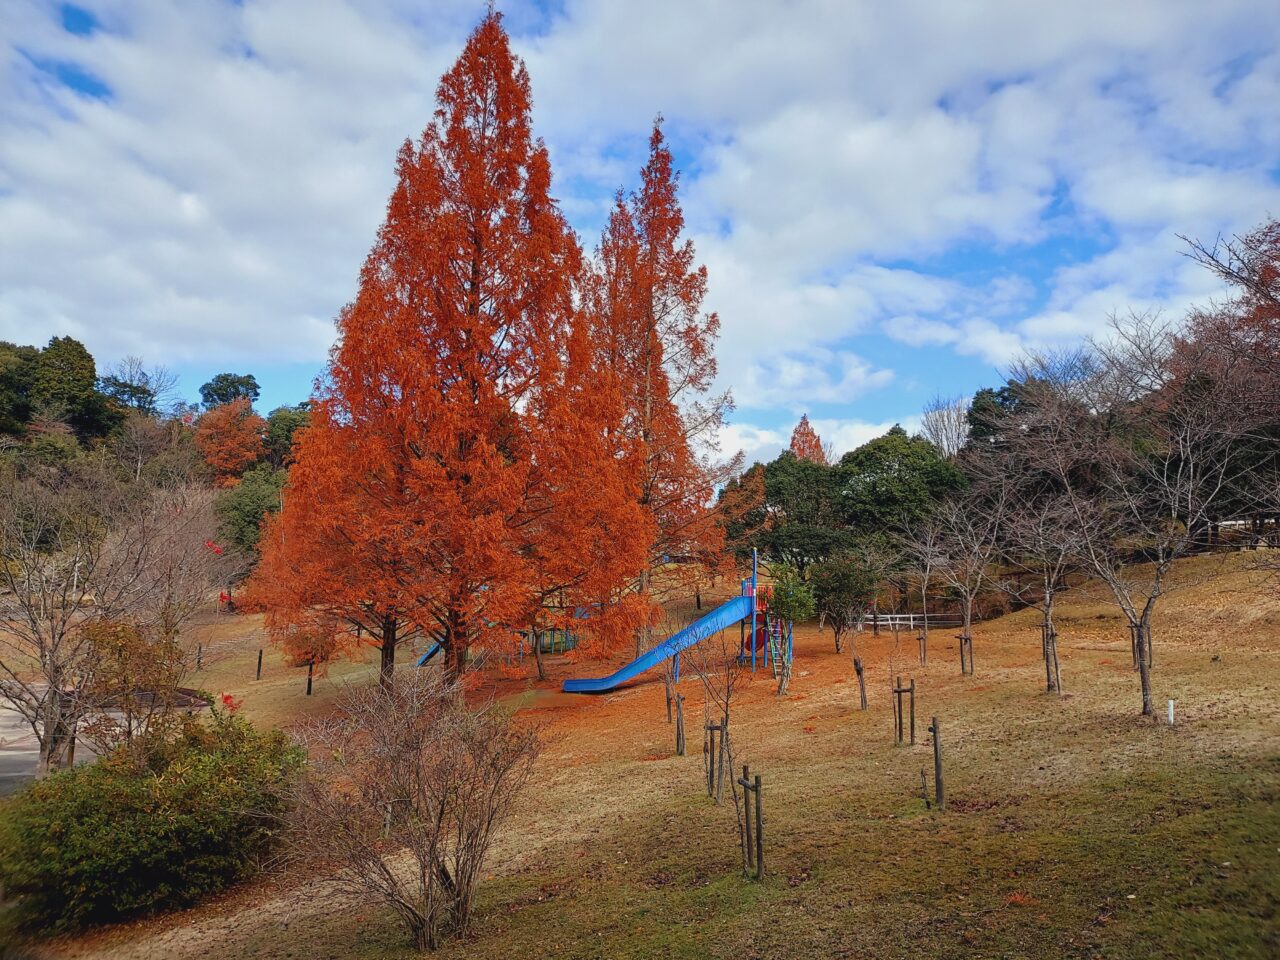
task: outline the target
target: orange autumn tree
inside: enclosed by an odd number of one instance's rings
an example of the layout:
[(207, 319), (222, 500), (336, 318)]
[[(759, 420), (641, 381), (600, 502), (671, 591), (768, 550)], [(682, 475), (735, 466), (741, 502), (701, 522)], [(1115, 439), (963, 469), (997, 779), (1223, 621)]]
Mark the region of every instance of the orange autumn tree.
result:
[[(729, 394), (711, 395), (716, 372), (714, 346), (719, 330), (718, 316), (701, 311), (708, 284), (705, 267), (696, 265), (693, 244), (681, 237), (684, 221), (678, 198), (678, 178), (658, 119), (651, 134), (649, 159), (642, 172), (640, 189), (629, 197), (618, 196), (597, 253), (590, 298), (600, 362), (620, 386), (626, 408), (621, 430), (636, 459), (640, 504), (655, 523), (655, 532), (634, 586), (637, 594), (655, 609), (664, 591), (695, 584), (700, 568), (717, 567), (725, 558), (723, 530), (710, 506), (716, 488), (737, 466), (717, 463), (715, 438), (733, 404)], [(655, 583), (654, 573), (669, 560), (677, 561), (663, 583)], [(636, 633), (636, 652), (653, 642), (648, 628)]]
[(326, 421), (299, 433), (281, 510), (265, 519), (259, 543), (260, 559), (241, 599), (244, 609), (264, 611), (266, 629), (294, 663), (316, 662), (322, 669), (337, 656), (357, 656), (366, 646), (379, 650), (379, 683), (386, 688), (393, 680), (398, 647), (412, 642), (422, 631), (405, 613), (412, 607), (401, 568), (404, 560), (377, 538), (355, 536), (351, 521), (363, 507), (358, 475), (349, 473), (347, 433), (353, 428)]
[(215, 486), (227, 488), (237, 485), (246, 470), (264, 458), (266, 454), (265, 438), (266, 421), (254, 412), (248, 398), (241, 398), (212, 408), (201, 416), (196, 426), (195, 437), (197, 448), (208, 466), (213, 470)]
[[(340, 650), (351, 645), (339, 624), (364, 615), (395, 619), (395, 636), (418, 632), (440, 643), (446, 669), (458, 675), (475, 649), (510, 654), (518, 641), (515, 629), (611, 593), (643, 549), (645, 518), (617, 442), (616, 403), (597, 401), (589, 353), (575, 339), (575, 291), (583, 263), (576, 240), (550, 194), (551, 174), (547, 151), (531, 134), (529, 81), (523, 63), (512, 54), (499, 14), (490, 12), (469, 38), (459, 59), (439, 83), (435, 116), (418, 141), (402, 146), (386, 219), (361, 273), (358, 295), (339, 317), (339, 339), (312, 409), (312, 424), (298, 444), (281, 516), (266, 533), (256, 593), (279, 637), (332, 637)], [(384, 676), (395, 648), (383, 639)]]
[(806, 414), (802, 416), (799, 422), (794, 429), (790, 441), (790, 449), (799, 459), (806, 459), (822, 465), (828, 465), (830, 458), (828, 452), (821, 439), (809, 422)]

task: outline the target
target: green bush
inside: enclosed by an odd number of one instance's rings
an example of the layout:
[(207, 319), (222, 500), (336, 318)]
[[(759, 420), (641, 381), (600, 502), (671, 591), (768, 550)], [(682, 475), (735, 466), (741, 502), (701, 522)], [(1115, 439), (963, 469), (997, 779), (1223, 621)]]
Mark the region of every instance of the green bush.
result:
[(0, 878), (7, 896), (19, 896), (23, 921), (47, 930), (68, 929), (191, 904), (248, 874), (271, 845), (278, 830), (289, 780), (302, 762), (301, 753), (278, 732), (260, 733), (241, 718), (217, 711), (208, 720), (188, 720), (174, 736), (116, 752), (102, 760), (31, 783), (8, 804), (0, 817)]

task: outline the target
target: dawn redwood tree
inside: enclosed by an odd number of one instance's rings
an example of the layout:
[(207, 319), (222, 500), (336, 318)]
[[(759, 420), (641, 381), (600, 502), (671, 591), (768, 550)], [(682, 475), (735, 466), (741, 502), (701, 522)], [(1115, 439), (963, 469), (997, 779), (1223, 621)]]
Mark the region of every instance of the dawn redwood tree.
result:
[[(639, 502), (657, 526), (635, 588), (648, 603), (656, 600), (653, 572), (668, 559), (714, 565), (724, 557), (724, 530), (717, 512), (710, 508), (716, 488), (735, 472), (739, 463), (717, 463), (715, 437), (732, 405), (730, 394), (711, 394), (717, 367), (713, 348), (720, 328), (718, 315), (701, 312), (708, 282), (705, 267), (696, 265), (693, 243), (682, 238), (684, 219), (678, 199), (678, 177), (658, 119), (651, 134), (649, 159), (642, 172), (640, 189), (629, 197), (619, 194), (598, 248), (589, 294), (600, 364), (612, 374), (623, 393), (625, 414), (621, 427), (628, 446), (638, 454)], [(649, 629), (637, 632), (637, 650), (651, 641)]]
[(375, 539), (359, 536), (348, 518), (357, 516), (361, 507), (360, 485), (344, 458), (346, 429), (326, 423), (299, 433), (296, 464), (291, 468), (279, 512), (264, 518), (258, 543), (260, 558), (242, 596), (242, 607), (264, 611), (268, 633), (294, 663), (313, 662), (323, 667), (339, 657), (359, 657), (368, 646), (379, 650), (379, 683), (386, 688), (392, 684), (398, 647), (412, 642), (421, 632), (405, 615), (413, 600), (405, 591), (404, 558)]
[(825, 466), (830, 464), (830, 452), (810, 423), (807, 414), (803, 416), (792, 432), (789, 448), (799, 459), (807, 459)]
[[(485, 16), (438, 87), (436, 113), (418, 141), (403, 144), (385, 221), (361, 273), (358, 295), (339, 315), (339, 338), (295, 453), (277, 536), (263, 536), (265, 562), (278, 538), (292, 552), (291, 536), (309, 525), (305, 565), (276, 564), (283, 586), (262, 591), (265, 607), (281, 612), (279, 632), (306, 629), (307, 592), (317, 589), (347, 615), (361, 605), (440, 642), (449, 675), (461, 674), (473, 650), (514, 652), (517, 635), (544, 602), (547, 586), (566, 586), (567, 574), (549, 569), (544, 557), (553, 549), (601, 572), (617, 569), (612, 552), (633, 550), (630, 505), (639, 498), (624, 475), (628, 456), (616, 456), (617, 425), (604, 423), (590, 391), (575, 382), (581, 349), (573, 343), (576, 286), (583, 262), (575, 238), (550, 194), (551, 174), (547, 150), (530, 132), (530, 80), (495, 12)], [(594, 580), (584, 590), (604, 594), (604, 585)]]
[(196, 426), (195, 437), (197, 448), (214, 474), (214, 485), (223, 488), (232, 487), (239, 483), (244, 472), (266, 456), (265, 440), (266, 422), (253, 411), (250, 401), (246, 398), (240, 398), (214, 407), (201, 416)]

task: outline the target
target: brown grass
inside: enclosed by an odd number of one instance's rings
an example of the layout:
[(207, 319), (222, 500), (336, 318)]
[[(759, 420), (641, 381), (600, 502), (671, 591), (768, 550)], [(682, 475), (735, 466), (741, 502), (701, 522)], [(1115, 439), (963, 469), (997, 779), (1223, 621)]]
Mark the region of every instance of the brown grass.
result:
[[(1064, 598), (1059, 624), (1066, 696), (1045, 694), (1034, 610), (982, 624), (975, 635), (976, 676), (960, 676), (956, 639), (935, 631), (928, 667), (916, 664), (914, 635), (855, 638), (867, 668), (870, 710), (859, 712), (849, 648), (842, 655), (809, 624), (796, 630), (796, 660), (790, 695), (780, 700), (766, 672), (747, 688), (734, 720), (739, 751), (764, 778), (769, 879), (760, 885), (739, 878), (730, 812), (711, 805), (700, 785), (700, 690), (683, 680), (691, 756), (676, 758), (659, 677), (598, 698), (559, 694), (560, 680), (608, 668), (551, 658), (549, 682), (503, 681), (497, 691), (546, 728), (549, 742), (518, 818), (500, 836), (472, 938), (442, 951), (448, 957), (768, 956), (1029, 957), (1275, 956), (1279, 947), (1280, 829), (1276, 798), (1280, 758), (1280, 605), (1274, 585), (1231, 558), (1222, 577), (1204, 583), (1194, 560), (1184, 568), (1188, 586), (1169, 597), (1156, 625), (1154, 679), (1158, 703), (1177, 700), (1177, 727), (1143, 721), (1124, 625), (1097, 590), (1083, 587)], [(375, 905), (355, 903), (298, 878), (271, 877), (195, 910), (44, 946), (42, 955), (70, 958), (174, 958), (409, 957), (394, 921)], [(254, 721), (283, 724), (328, 706), (339, 682), (372, 682), (373, 664), (338, 666), (305, 698), (305, 670), (286, 667), (269, 648), (262, 683), (252, 681), (260, 634), (256, 618), (205, 622), (198, 633), (211, 652), (200, 685), (240, 697)], [(950, 810), (928, 812), (920, 797), (920, 767), (932, 767), (926, 728), (930, 714), (942, 718)], [(889, 686), (898, 673), (918, 681), (918, 745), (893, 745)]]

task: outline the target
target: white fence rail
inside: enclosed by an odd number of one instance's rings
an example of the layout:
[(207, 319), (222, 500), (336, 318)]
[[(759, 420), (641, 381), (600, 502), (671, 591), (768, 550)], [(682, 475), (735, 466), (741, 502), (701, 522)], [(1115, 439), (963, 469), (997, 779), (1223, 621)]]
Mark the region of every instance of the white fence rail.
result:
[[(889, 614), (867, 615), (860, 619), (857, 625), (857, 630), (862, 631), (878, 627), (885, 629), (914, 630), (923, 628), (925, 621), (924, 614)], [(930, 615), (928, 617), (928, 627), (941, 629), (960, 626), (963, 622), (961, 618), (953, 616)]]

